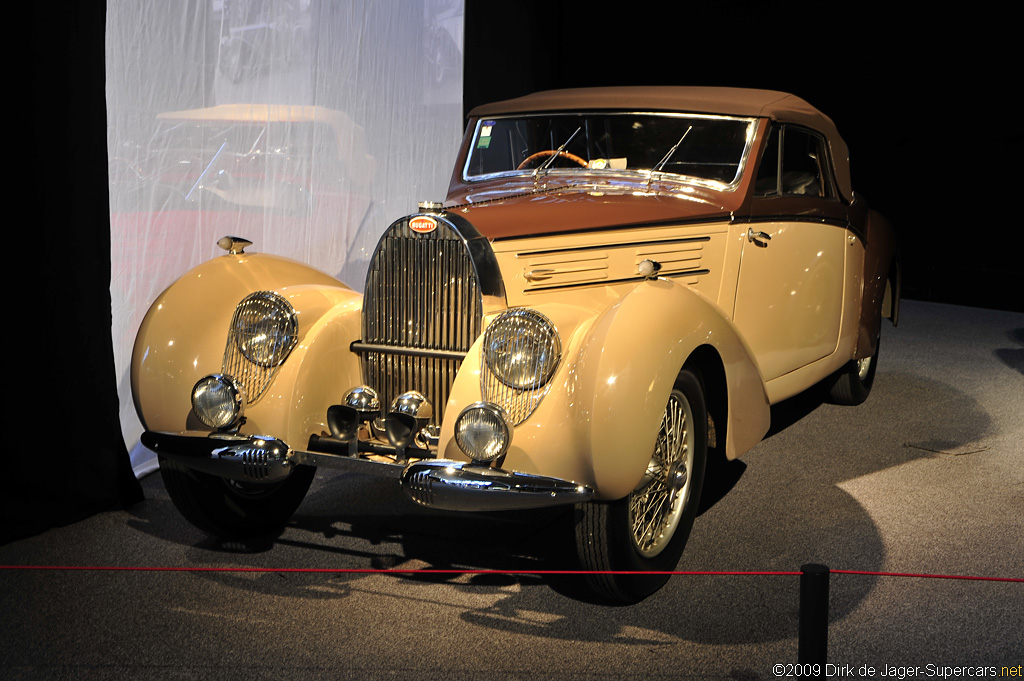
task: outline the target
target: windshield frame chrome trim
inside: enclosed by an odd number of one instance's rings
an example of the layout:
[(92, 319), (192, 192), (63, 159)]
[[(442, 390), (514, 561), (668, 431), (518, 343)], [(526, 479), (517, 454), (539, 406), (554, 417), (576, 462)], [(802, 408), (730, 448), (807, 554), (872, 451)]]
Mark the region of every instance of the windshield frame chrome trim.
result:
[(734, 191), (742, 181), (759, 127), (760, 117), (702, 113), (654, 111), (606, 110), (582, 110), (578, 111), (552, 111), (488, 116), (475, 118), (475, 126), (465, 156), (465, 160), (461, 173), (461, 181), (468, 183), (479, 183), (505, 178), (532, 177), (533, 170), (511, 170), (481, 175), (469, 175), (469, 167), (484, 121), (547, 117), (600, 116), (647, 116), (688, 119), (741, 121), (748, 123), (745, 143), (738, 165), (737, 172), (732, 181), (728, 183), (691, 176), (644, 169), (630, 170), (626, 169), (604, 170), (587, 168), (547, 169), (545, 174), (577, 177), (583, 174), (593, 174), (597, 177), (617, 175), (637, 178), (638, 183), (654, 180), (705, 187), (720, 191)]

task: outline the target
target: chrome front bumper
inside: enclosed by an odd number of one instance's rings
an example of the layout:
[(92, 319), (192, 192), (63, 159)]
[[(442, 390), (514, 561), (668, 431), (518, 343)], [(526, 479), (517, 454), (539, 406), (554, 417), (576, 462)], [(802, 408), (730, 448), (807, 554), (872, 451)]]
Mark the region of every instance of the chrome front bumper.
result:
[(270, 437), (199, 433), (189, 434), (172, 434), (147, 431), (142, 436), (142, 443), (156, 453), (195, 470), (230, 479), (269, 484), (286, 479), (295, 465), (319, 466), (395, 479), (414, 502), (425, 507), (456, 511), (494, 511), (532, 509), (578, 503), (590, 500), (595, 493), (590, 487), (561, 479), (496, 469), (471, 463), (443, 460), (421, 460), (410, 463), (390, 463), (352, 455), (290, 449), (284, 442)]

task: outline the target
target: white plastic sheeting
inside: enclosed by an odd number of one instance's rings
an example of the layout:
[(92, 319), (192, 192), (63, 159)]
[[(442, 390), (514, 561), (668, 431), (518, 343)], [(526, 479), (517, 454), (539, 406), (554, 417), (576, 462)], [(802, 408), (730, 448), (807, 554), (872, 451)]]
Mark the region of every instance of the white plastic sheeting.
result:
[(214, 244), (223, 235), (237, 235), (255, 243), (246, 250), (274, 253), (307, 262), (359, 290), (376, 239), (393, 220), (414, 210), (418, 201), (443, 199), (461, 132), (463, 0), (108, 0), (106, 37), (108, 132), (111, 215), (113, 338), (122, 428), (137, 476), (154, 469), (154, 456), (138, 444), (142, 428), (135, 414), (129, 386), (129, 364), (135, 333), (153, 298), (188, 269), (222, 253)]

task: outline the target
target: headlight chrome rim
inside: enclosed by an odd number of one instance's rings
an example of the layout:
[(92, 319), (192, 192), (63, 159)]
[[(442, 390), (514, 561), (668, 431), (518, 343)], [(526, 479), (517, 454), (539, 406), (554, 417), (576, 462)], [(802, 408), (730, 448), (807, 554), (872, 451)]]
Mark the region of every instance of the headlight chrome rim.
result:
[(231, 323), (231, 333), (238, 349), (248, 360), (261, 367), (272, 368), (279, 366), (288, 357), (298, 340), (298, 324), (297, 315), (291, 304), (279, 293), (272, 291), (258, 291), (249, 295), (239, 303)]
[(191, 393), (192, 412), (205, 426), (218, 430), (228, 429), (238, 424), (243, 417), (246, 403), (246, 395), (244, 387), (229, 374), (211, 374), (200, 379), (194, 386)]
[(476, 402), (463, 409), (457, 418), (454, 427), (456, 443), (461, 450), (474, 461), (478, 463), (490, 463), (502, 457), (507, 451), (511, 443), (513, 434), (513, 424), (507, 412), (499, 406), (488, 402)]
[(483, 355), (486, 366), (496, 379), (509, 388), (522, 391), (539, 389), (550, 381), (560, 362), (562, 350), (559, 334), (553, 323), (544, 314), (529, 308), (513, 308), (499, 314), (488, 327), (483, 342)]

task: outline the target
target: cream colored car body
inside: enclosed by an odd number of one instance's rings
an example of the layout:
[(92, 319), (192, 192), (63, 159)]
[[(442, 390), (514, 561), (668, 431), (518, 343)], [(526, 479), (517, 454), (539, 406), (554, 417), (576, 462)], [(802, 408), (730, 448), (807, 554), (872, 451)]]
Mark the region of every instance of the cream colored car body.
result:
[[(568, 481), (591, 488), (596, 499), (619, 499), (635, 488), (649, 462), (668, 396), (682, 367), (697, 368), (703, 379), (719, 445), (729, 459), (744, 454), (764, 436), (770, 421), (769, 406), (822, 381), (851, 362), (874, 354), (882, 315), (895, 320), (898, 310), (898, 266), (889, 227), (851, 193), (844, 147), (828, 121), (796, 97), (774, 110), (760, 94), (750, 103), (729, 90), (726, 114), (756, 118), (744, 177), (726, 192), (697, 187), (690, 198), (671, 197), (660, 181), (626, 191), (572, 183), (497, 190), (481, 199), (481, 183), (465, 178), (462, 168), (471, 143), (473, 121), (455, 172), (446, 208), (427, 212), (437, 220), (466, 220), (482, 229), (499, 269), (505, 296), (483, 296), (485, 326), (504, 309), (527, 306), (547, 316), (558, 330), (563, 352), (546, 394), (530, 417), (514, 428), (510, 449), (493, 467)], [(255, 290), (279, 292), (298, 313), (298, 342), (263, 396), (248, 404), (240, 434), (268, 434), (301, 451), (313, 436), (328, 436), (327, 410), (351, 388), (365, 382), (358, 355), (349, 348), (361, 338), (362, 296), (322, 273), (270, 255), (233, 252), (194, 268), (160, 296), (142, 324), (132, 360), (132, 385), (138, 414), (149, 432), (204, 434), (191, 411), (190, 394), (198, 379), (221, 370), (229, 322), (239, 300)], [(829, 124), (815, 130), (828, 139), (835, 168), (826, 174), (835, 187), (834, 215), (799, 217), (784, 210), (776, 217), (752, 196), (755, 168), (773, 124), (807, 125), (824, 120)], [(454, 441), (454, 420), (463, 408), (482, 400), (482, 332), (463, 359), (444, 406), (435, 453), (441, 459), (469, 461)], [(689, 111), (713, 110), (723, 102), (722, 93), (672, 89), (638, 105), (645, 111), (674, 98), (691, 102)], [(564, 97), (555, 109), (589, 108), (623, 93), (598, 91)], [(515, 102), (472, 113), (472, 121), (518, 108)], [(638, 269), (645, 260), (657, 263), (658, 277), (644, 277)], [(572, 213), (596, 217), (583, 217), (575, 227), (558, 218)], [(535, 220), (537, 213), (550, 210), (548, 223)]]

